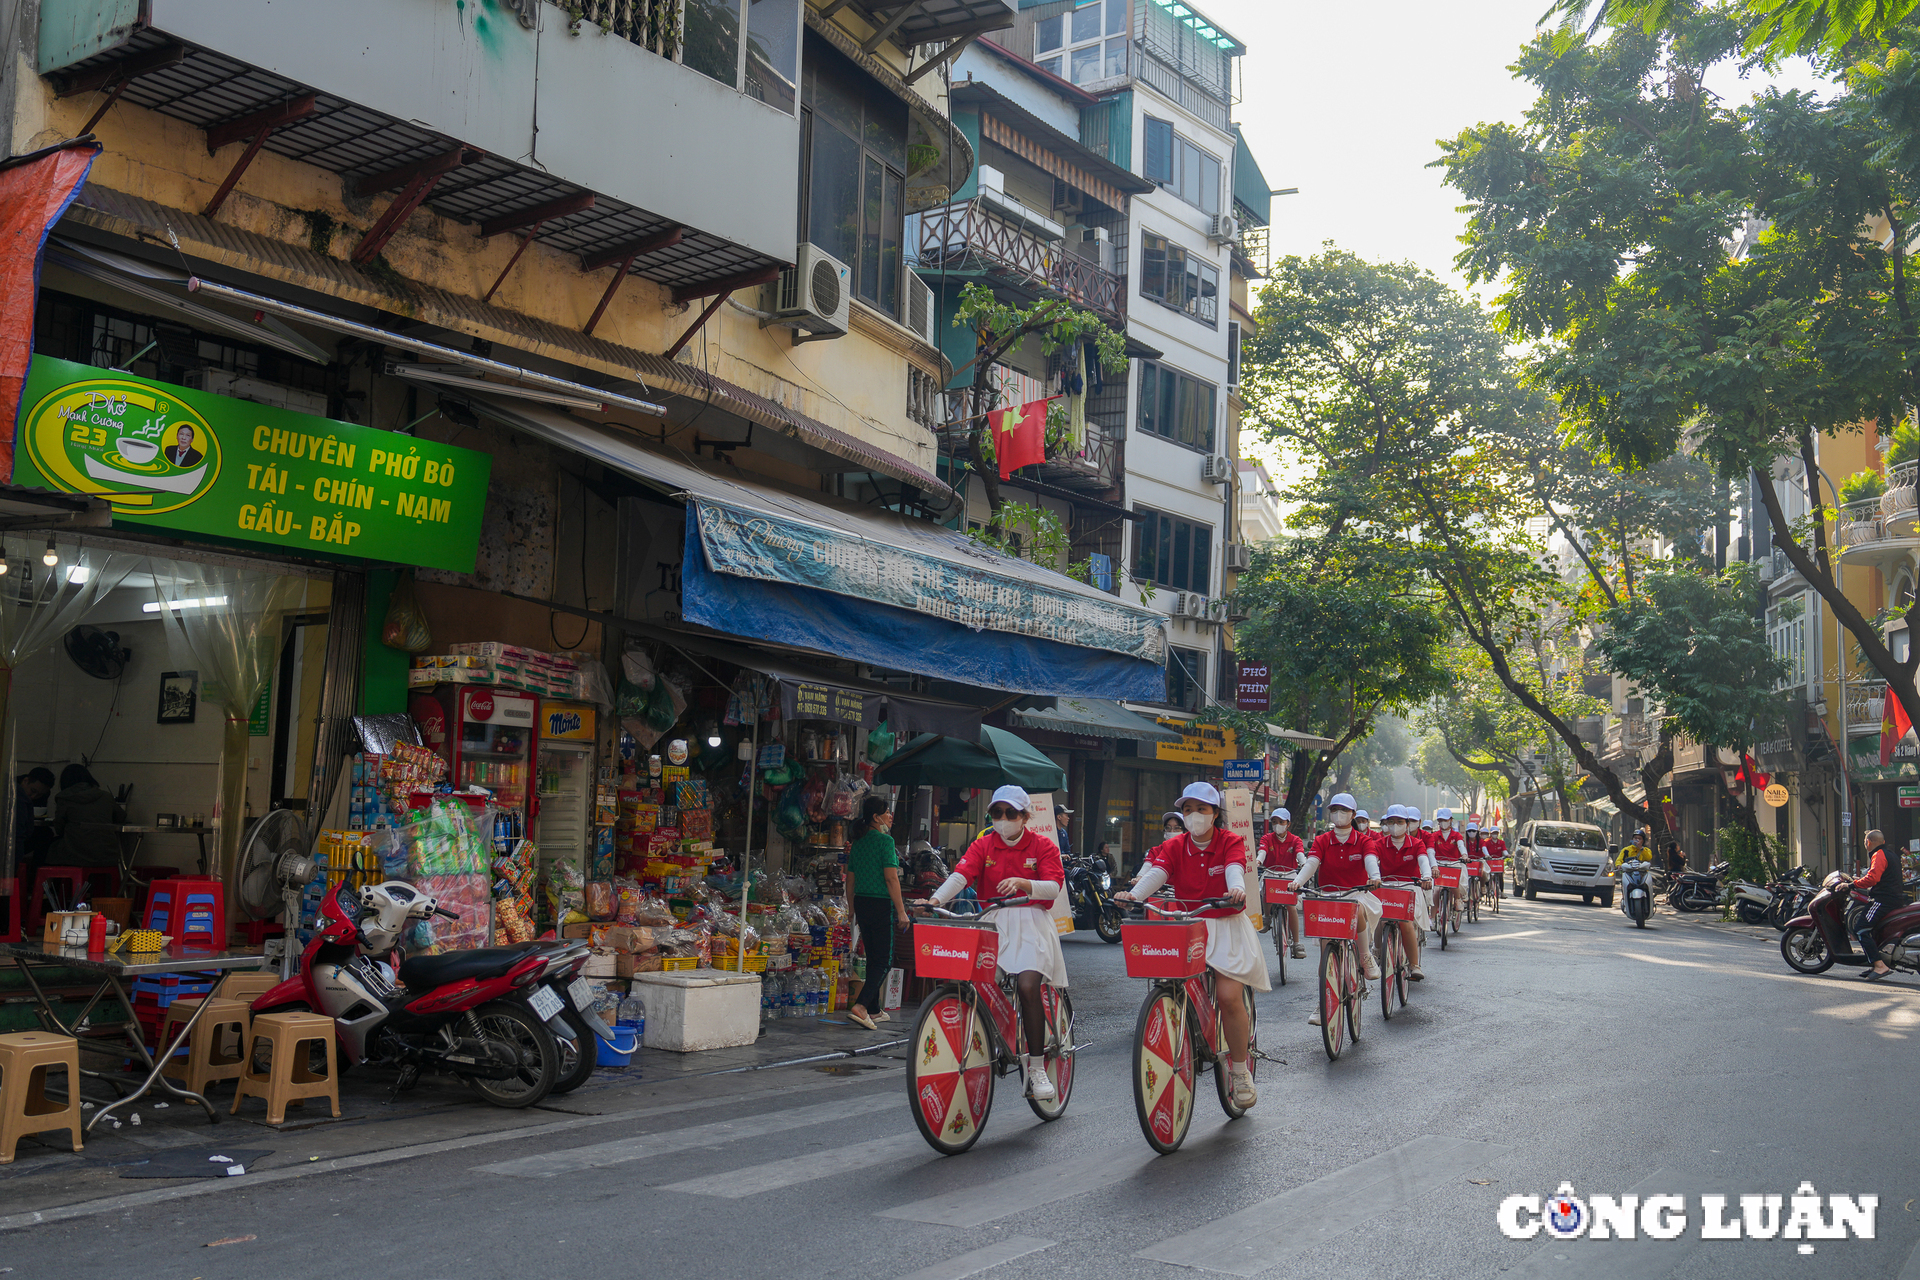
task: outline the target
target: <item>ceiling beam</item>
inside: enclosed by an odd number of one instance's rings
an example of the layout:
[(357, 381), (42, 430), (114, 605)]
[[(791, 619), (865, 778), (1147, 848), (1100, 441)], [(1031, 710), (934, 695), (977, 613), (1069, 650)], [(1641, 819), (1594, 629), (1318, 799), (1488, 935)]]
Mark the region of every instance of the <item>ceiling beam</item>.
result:
[(315, 108), (316, 96), (309, 94), (272, 105), (211, 127), (206, 130), (206, 139), (209, 155), (213, 154), (226, 145), (243, 140), (255, 138), (264, 131), (310, 116)]
[(582, 271), (592, 271), (617, 262), (631, 263), (633, 259), (677, 245), (682, 241), (686, 230), (683, 226), (674, 226), (650, 236), (605, 250), (582, 256)]
[(538, 225), (547, 221), (592, 209), (595, 205), (596, 197), (592, 192), (581, 192), (514, 212), (501, 215), (481, 221), (478, 233), (481, 238), (486, 238), (505, 232)]
[(358, 181), (354, 188), (355, 195), (363, 197), (375, 195), (399, 187), (404, 187), (423, 177), (436, 178), (459, 167), (483, 158), (486, 153), (464, 147), (455, 147), (447, 151), (373, 174)]
[(676, 304), (753, 286), (769, 283), (777, 279), (784, 267), (777, 264), (706, 282), (676, 287), (672, 293), (672, 299)]
[(184, 60), (187, 50), (179, 44), (168, 44), (141, 54), (57, 79), (56, 98), (63, 98), (97, 90), (135, 79), (150, 72), (173, 66)]

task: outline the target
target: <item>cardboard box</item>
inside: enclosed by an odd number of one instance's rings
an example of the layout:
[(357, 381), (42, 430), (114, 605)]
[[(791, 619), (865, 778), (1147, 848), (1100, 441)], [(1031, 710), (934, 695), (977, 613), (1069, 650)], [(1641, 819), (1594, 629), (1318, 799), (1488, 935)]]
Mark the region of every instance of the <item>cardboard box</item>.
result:
[(623, 975), (618, 972), (616, 953), (609, 950), (597, 949), (591, 951), (588, 959), (580, 975), (589, 978), (613, 978), (632, 975)]
[(661, 972), (664, 962), (656, 949), (637, 952), (615, 952), (616, 975), (622, 978), (632, 978), (639, 974)]
[(84, 923), (90, 920), (94, 912), (52, 912), (46, 915), (43, 932), (43, 945), (54, 946), (62, 945), (62, 934), (69, 919), (78, 919)]
[(593, 926), (588, 921), (563, 925), (561, 931), (562, 938), (569, 939), (586, 939), (590, 937), (590, 931)]

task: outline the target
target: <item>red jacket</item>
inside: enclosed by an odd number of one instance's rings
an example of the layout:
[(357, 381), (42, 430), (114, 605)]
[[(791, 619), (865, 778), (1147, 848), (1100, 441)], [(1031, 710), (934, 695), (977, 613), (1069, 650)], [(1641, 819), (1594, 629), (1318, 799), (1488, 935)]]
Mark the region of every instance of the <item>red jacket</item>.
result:
[[(1243, 838), (1229, 831), (1216, 828), (1210, 844), (1203, 849), (1195, 844), (1190, 835), (1177, 836), (1154, 849), (1147, 855), (1146, 862), (1164, 869), (1175, 898), (1187, 909), (1200, 901), (1224, 896), (1230, 891), (1224, 871), (1228, 865), (1240, 865), (1245, 871), (1246, 847)], [(1241, 908), (1221, 907), (1202, 911), (1202, 917), (1222, 917), (1240, 914)]]
[(1414, 880), (1422, 878), (1419, 862), (1420, 856), (1426, 852), (1424, 843), (1417, 840), (1411, 834), (1403, 840), (1403, 846), (1396, 850), (1390, 838), (1382, 837), (1377, 843), (1374, 849), (1383, 878)]
[(1259, 846), (1264, 856), (1263, 865), (1266, 869), (1273, 870), (1296, 871), (1298, 867), (1300, 855), (1304, 847), (1301, 837), (1289, 830), (1284, 836), (1269, 832), (1261, 837)]
[(1377, 854), (1374, 837), (1364, 833), (1350, 832), (1350, 837), (1345, 843), (1338, 839), (1335, 832), (1329, 831), (1318, 835), (1308, 851), (1309, 857), (1320, 859), (1320, 865), (1315, 877), (1316, 884), (1325, 889), (1357, 888), (1365, 885), (1369, 879), (1364, 860), (1368, 854)]
[(1495, 837), (1483, 837), (1481, 844), (1481, 856), (1490, 859), (1497, 859), (1506, 857), (1507, 847), (1502, 838)]
[[(962, 875), (982, 898), (997, 896), (999, 882), (1010, 877), (1047, 881), (1064, 886), (1064, 869), (1060, 851), (1053, 841), (1027, 829), (1016, 843), (1008, 845), (994, 832), (974, 840), (954, 867), (956, 873)], [(1028, 905), (1044, 911), (1050, 903), (1037, 898)]]

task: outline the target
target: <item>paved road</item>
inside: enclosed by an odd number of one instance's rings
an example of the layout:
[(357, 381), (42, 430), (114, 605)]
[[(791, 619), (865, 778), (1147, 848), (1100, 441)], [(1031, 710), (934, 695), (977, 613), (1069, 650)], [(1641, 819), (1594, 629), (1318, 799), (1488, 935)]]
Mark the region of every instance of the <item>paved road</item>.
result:
[[(1305, 1019), (1313, 1001), (1303, 966), (1260, 1004), (1263, 1048), (1285, 1065), (1263, 1065), (1258, 1108), (1228, 1123), (1205, 1091), (1185, 1149), (1156, 1159), (1140, 1137), (1130, 1100), (1126, 1041), (1143, 987), (1125, 978), (1118, 949), (1078, 935), (1066, 943), (1084, 1049), (1073, 1103), (1063, 1120), (1042, 1126), (1004, 1080), (985, 1136), (969, 1155), (943, 1160), (924, 1147), (907, 1115), (898, 1058), (679, 1082), (637, 1111), (405, 1149), (341, 1171), (293, 1167), (182, 1200), (108, 1204), (102, 1212), (0, 1235), (0, 1265), (14, 1277), (241, 1277), (323, 1275), (489, 1280), (558, 1269), (572, 1275), (916, 1277), (925, 1280), (1226, 1275), (1327, 1277), (1850, 1277), (1920, 1280), (1920, 1170), (1906, 1126), (1920, 988), (1791, 975), (1770, 934), (1668, 915), (1635, 932), (1617, 911), (1546, 900), (1512, 903), (1443, 955), (1432, 949), (1410, 1009), (1385, 1026), (1370, 1002), (1361, 1044), (1330, 1065)], [(1494, 1224), (1504, 1196), (1551, 1193), (1566, 1179), (1578, 1193), (1686, 1195), (1689, 1227), (1676, 1241), (1507, 1241)], [(1822, 1192), (1877, 1193), (1876, 1238), (1814, 1241), (1701, 1241), (1699, 1195), (1767, 1193), (1790, 1197), (1804, 1180)]]

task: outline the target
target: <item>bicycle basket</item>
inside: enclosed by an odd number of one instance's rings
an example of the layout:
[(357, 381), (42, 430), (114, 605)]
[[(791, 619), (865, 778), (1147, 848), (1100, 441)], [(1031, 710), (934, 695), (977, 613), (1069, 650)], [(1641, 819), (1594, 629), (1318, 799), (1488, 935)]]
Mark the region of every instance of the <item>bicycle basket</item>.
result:
[(913, 935), (915, 976), (926, 978), (989, 983), (993, 981), (997, 956), (998, 933), (992, 925), (943, 923), (915, 923)]
[(1304, 931), (1305, 936), (1324, 939), (1340, 939), (1352, 942), (1358, 939), (1359, 904), (1350, 901), (1310, 899), (1302, 903)]
[(1201, 921), (1154, 923), (1123, 923), (1121, 931), (1126, 971), (1129, 977), (1180, 979), (1204, 973), (1207, 936), (1206, 925)]
[(1493, 877), (1497, 878), (1504, 877), (1506, 870), (1506, 860), (1502, 858), (1494, 858), (1488, 860), (1487, 864)]
[(1465, 885), (1466, 869), (1458, 865), (1441, 865), (1435, 870), (1434, 879), (1436, 886), (1452, 889), (1460, 889)]
[(1264, 880), (1264, 901), (1269, 905), (1289, 906), (1298, 905), (1298, 894), (1289, 887), (1291, 882), (1287, 879), (1275, 877)]
[(1387, 920), (1410, 921), (1414, 919), (1413, 910), (1415, 895), (1414, 890), (1405, 888), (1383, 887), (1373, 891), (1382, 904), (1382, 918)]

